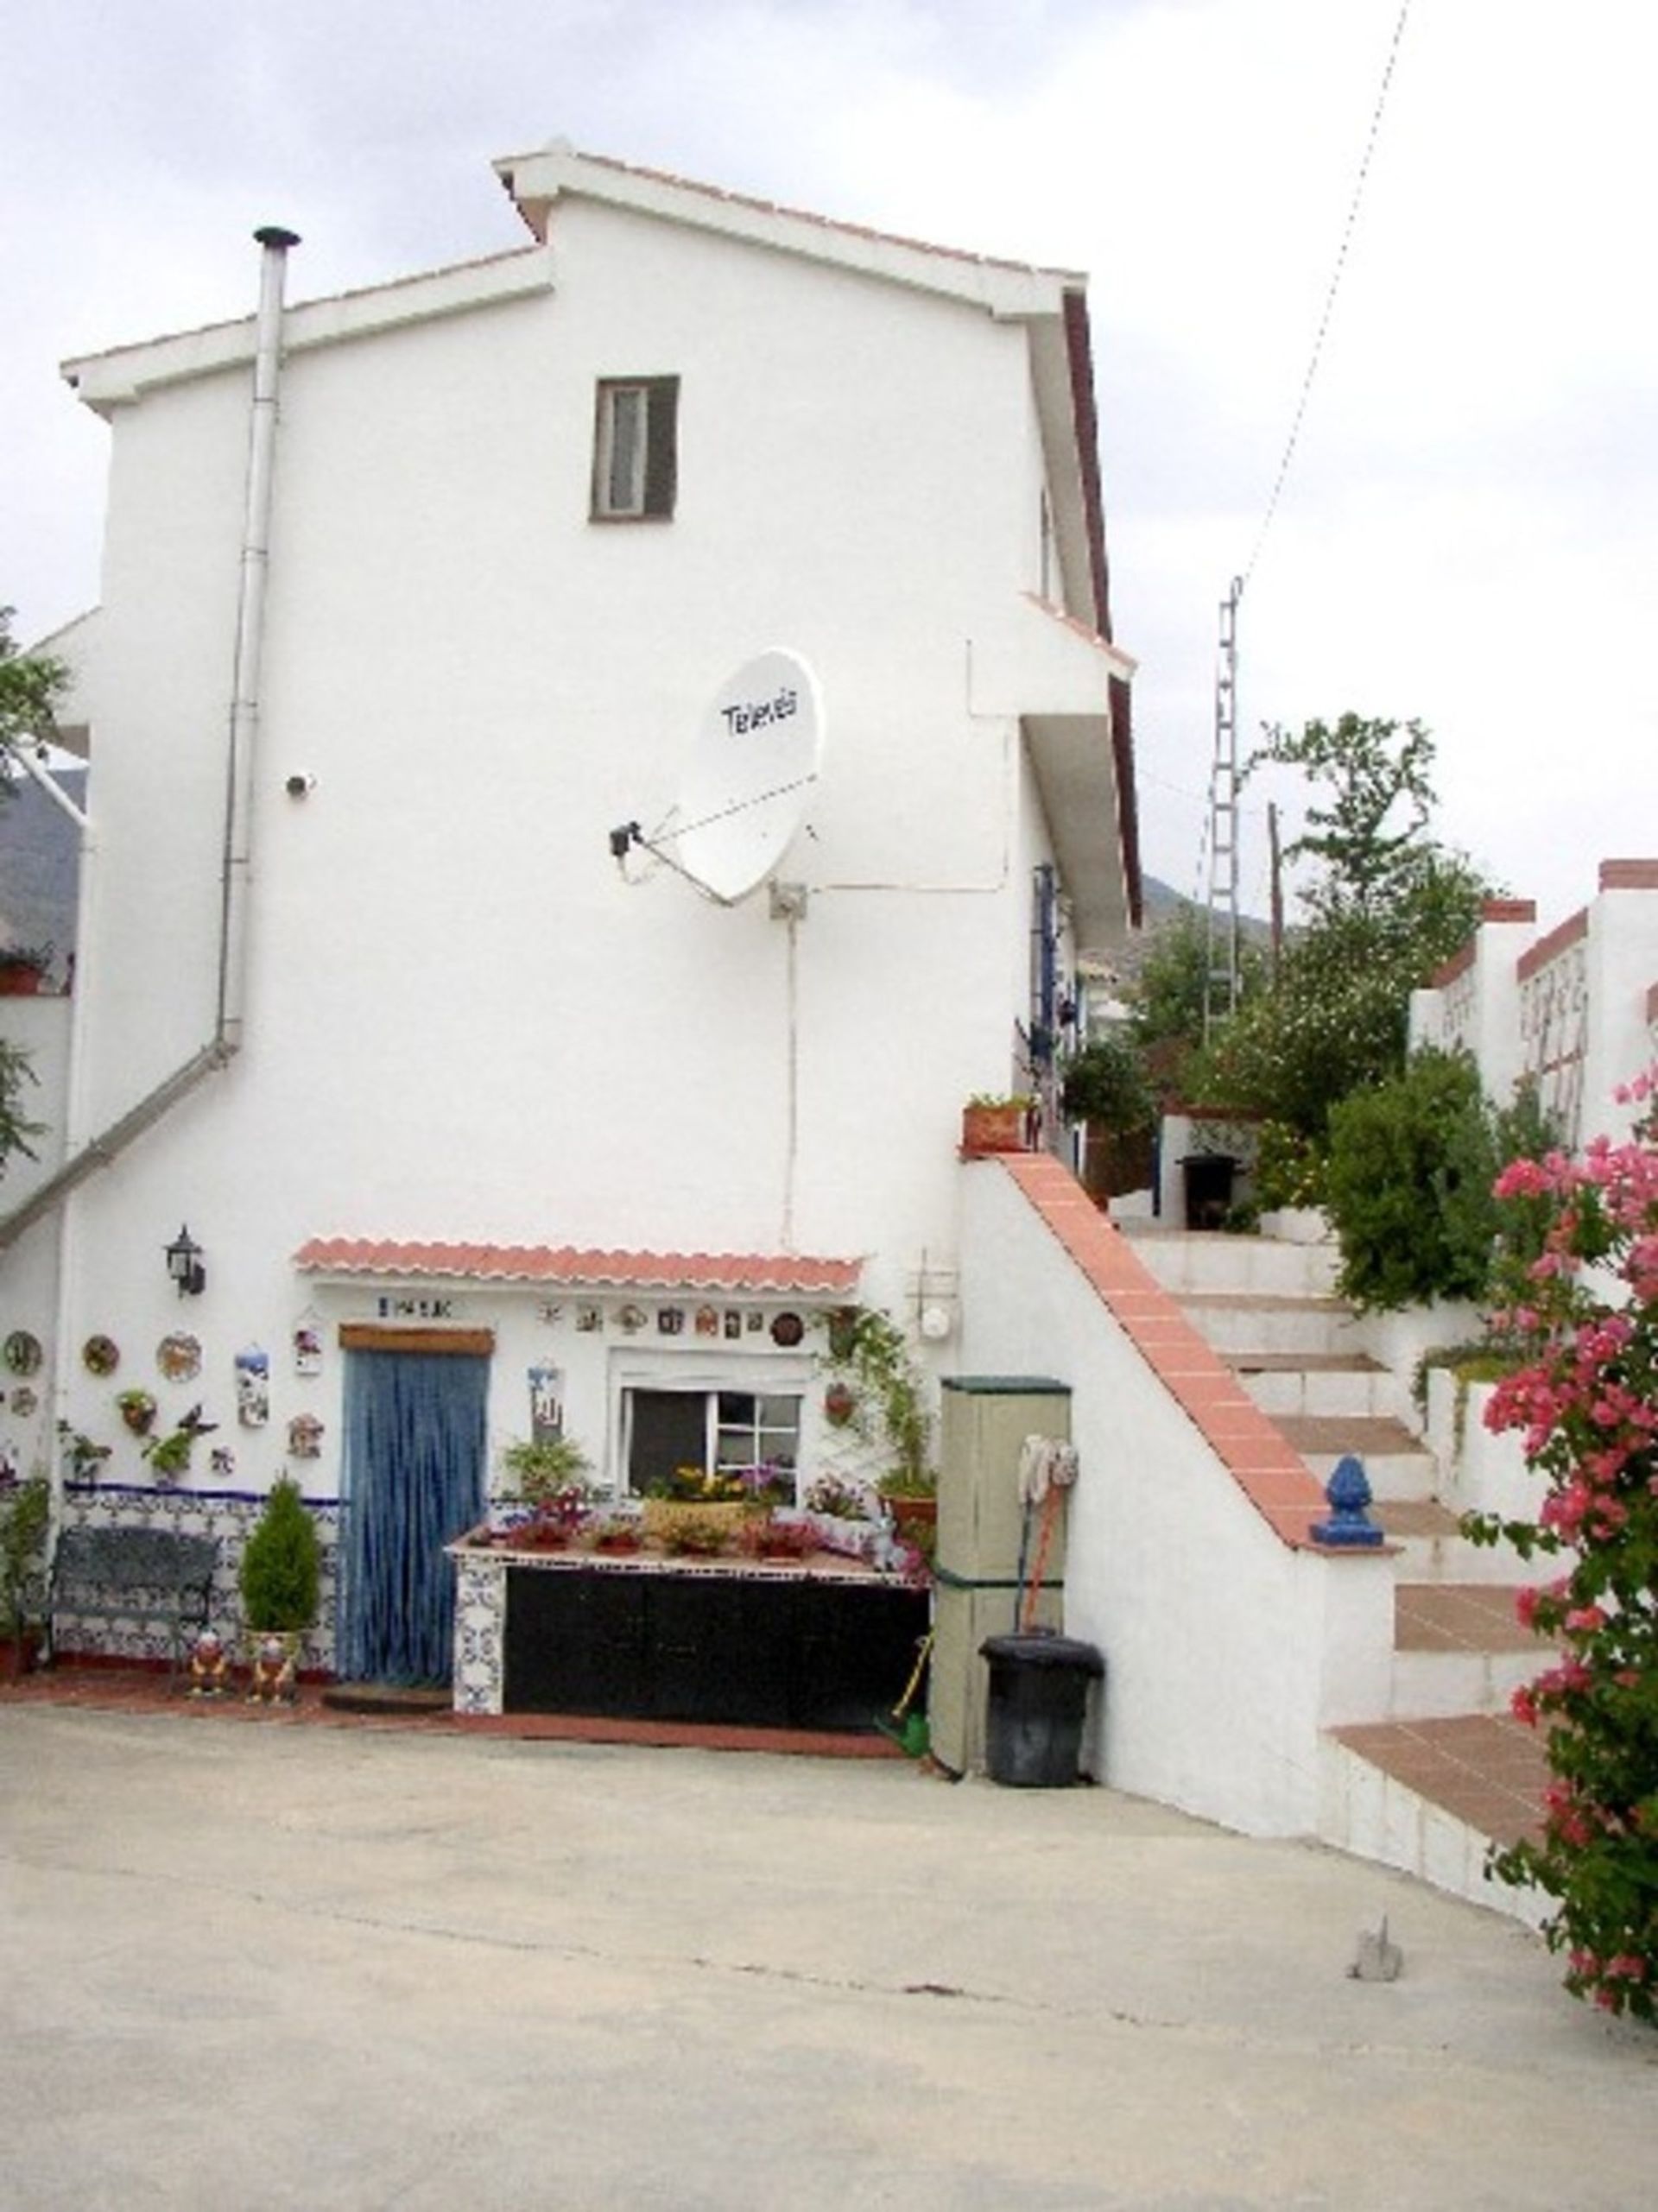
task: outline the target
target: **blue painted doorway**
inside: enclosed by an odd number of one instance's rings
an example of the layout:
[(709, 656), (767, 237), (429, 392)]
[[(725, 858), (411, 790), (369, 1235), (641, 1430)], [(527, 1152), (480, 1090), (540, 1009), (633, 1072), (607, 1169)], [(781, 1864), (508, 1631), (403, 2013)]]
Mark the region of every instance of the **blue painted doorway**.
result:
[(347, 1351), (337, 1670), (345, 1679), (402, 1684), (444, 1683), (452, 1678), (455, 1571), (443, 1548), (482, 1518), (484, 1506), (489, 1358), (471, 1353), (362, 1349)]

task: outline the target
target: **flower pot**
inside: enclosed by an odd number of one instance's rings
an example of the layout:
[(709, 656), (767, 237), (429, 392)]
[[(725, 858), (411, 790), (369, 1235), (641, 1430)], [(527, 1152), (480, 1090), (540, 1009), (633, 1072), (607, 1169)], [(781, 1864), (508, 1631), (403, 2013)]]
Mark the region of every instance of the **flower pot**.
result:
[(969, 1104), (963, 1109), (960, 1150), (965, 1159), (1028, 1150), (1028, 1109), (1022, 1104), (1011, 1102), (992, 1104)]
[(41, 970), (31, 964), (11, 963), (0, 964), (0, 995), (35, 995), (40, 994), (42, 977)]
[(884, 1503), (895, 1525), (902, 1529), (909, 1526), (930, 1527), (936, 1525), (938, 1501), (934, 1494), (908, 1496), (895, 1495), (885, 1497)]

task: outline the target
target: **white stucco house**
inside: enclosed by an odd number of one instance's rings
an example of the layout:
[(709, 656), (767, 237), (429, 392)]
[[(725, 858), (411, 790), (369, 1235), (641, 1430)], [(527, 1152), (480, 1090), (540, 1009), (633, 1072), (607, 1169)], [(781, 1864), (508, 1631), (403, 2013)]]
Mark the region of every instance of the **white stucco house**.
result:
[[(111, 431), (102, 603), (49, 643), (75, 675), (66, 737), (91, 762), (74, 995), (28, 1008), (53, 1134), (0, 1192), (0, 1317), (24, 1384), (4, 1411), (13, 1463), (53, 1466), (67, 1519), (162, 1518), (221, 1536), (228, 1592), (240, 1534), (276, 1473), (298, 1476), (333, 1548), (342, 1495), (441, 1583), (443, 1526), (410, 1532), (392, 1504), (423, 1413), (378, 1403), (364, 1355), (389, 1352), (440, 1379), (460, 1501), (476, 1514), (503, 1444), (557, 1419), (622, 1495), (668, 1457), (779, 1457), (809, 1471), (825, 1444), (818, 1360), (829, 1309), (862, 1303), (902, 1319), (937, 1373), (962, 1350), (960, 1106), (971, 1093), (1041, 1088), (1079, 951), (1107, 951), (1135, 922), (1139, 898), (1127, 657), (1111, 638), (1085, 286), (1079, 276), (899, 241), (556, 148), (496, 165), (527, 231), (516, 250), (344, 296), (291, 304), (298, 242), (263, 231), (259, 314), (68, 363), (67, 382)], [(687, 878), (676, 814), (719, 687), (774, 648), (816, 682), (824, 743), (760, 881), (727, 901)], [(335, 1586), (311, 1659), (370, 1675), (422, 1667), (358, 1616), (361, 1564)], [(152, 1441), (196, 1409), (213, 1425), (161, 1485), (116, 1402), (132, 1387), (157, 1400)], [(186, 1228), (204, 1280), (181, 1291), (164, 1255)]]

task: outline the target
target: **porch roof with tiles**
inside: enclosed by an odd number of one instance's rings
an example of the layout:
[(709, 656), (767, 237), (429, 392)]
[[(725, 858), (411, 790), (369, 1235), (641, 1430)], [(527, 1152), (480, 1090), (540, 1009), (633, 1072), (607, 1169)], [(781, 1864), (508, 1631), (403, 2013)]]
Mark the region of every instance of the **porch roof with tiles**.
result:
[(847, 1301), (856, 1295), (862, 1268), (861, 1260), (794, 1255), (682, 1253), (538, 1245), (422, 1242), (318, 1236), (307, 1242), (293, 1256), (295, 1267), (308, 1274), (536, 1285), (636, 1291), (712, 1292), (736, 1296), (810, 1296)]

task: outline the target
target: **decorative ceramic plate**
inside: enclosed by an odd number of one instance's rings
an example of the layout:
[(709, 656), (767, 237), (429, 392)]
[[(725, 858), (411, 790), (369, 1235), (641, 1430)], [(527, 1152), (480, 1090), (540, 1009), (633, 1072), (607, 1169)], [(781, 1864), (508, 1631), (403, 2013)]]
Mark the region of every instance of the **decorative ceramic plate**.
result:
[(42, 1349), (39, 1341), (30, 1331), (15, 1330), (6, 1337), (3, 1347), (3, 1358), (6, 1368), (14, 1375), (30, 1375), (39, 1371), (42, 1358)]
[(82, 1353), (83, 1363), (88, 1371), (98, 1376), (106, 1376), (115, 1373), (119, 1364), (120, 1355), (118, 1347), (111, 1337), (101, 1334), (90, 1337), (84, 1345)]
[(172, 1381), (187, 1381), (193, 1379), (199, 1374), (201, 1363), (201, 1346), (198, 1338), (187, 1333), (174, 1333), (163, 1338), (157, 1348), (157, 1365), (163, 1376)]
[(774, 1342), (784, 1348), (800, 1345), (804, 1335), (804, 1325), (801, 1316), (792, 1311), (784, 1311), (777, 1314), (771, 1324), (770, 1333)]

